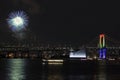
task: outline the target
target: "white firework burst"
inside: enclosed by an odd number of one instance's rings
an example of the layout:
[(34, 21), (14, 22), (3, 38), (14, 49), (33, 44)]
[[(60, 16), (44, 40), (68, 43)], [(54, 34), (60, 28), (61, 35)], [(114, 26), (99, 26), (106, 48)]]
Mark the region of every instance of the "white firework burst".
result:
[(9, 18), (7, 20), (9, 26), (12, 30), (13, 31), (19, 31), (25, 29), (28, 25), (28, 18), (25, 12), (23, 11), (18, 11), (10, 13)]

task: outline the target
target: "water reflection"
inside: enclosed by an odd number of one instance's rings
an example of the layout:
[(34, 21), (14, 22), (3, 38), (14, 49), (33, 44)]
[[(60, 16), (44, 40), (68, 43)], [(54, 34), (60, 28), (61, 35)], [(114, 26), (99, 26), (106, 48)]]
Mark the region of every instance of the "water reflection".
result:
[(84, 75), (70, 75), (68, 79), (69, 80), (93, 80), (93, 76), (91, 75), (86, 75), (82, 74)]
[(8, 63), (9, 68), (8, 66), (8, 71), (9, 75), (8, 73), (8, 79), (11, 80), (24, 80), (25, 78), (25, 70), (24, 72), (25, 65), (25, 61), (22, 59), (10, 59)]
[(120, 65), (109, 65), (104, 63), (106, 62), (98, 62), (97, 64), (90, 66), (86, 64), (83, 65), (79, 64), (71, 64), (55, 65), (43, 64), (40, 61), (40, 60), (21, 59), (4, 59), (0, 61), (0, 80), (120, 80)]
[(54, 64), (53, 65), (49, 64), (50, 65), (44, 65), (42, 76), (42, 80), (63, 80), (62, 67), (62, 65)]
[(107, 80), (107, 78), (106, 73), (107, 75), (106, 68), (106, 61), (100, 61), (98, 65), (98, 74), (95, 74), (94, 76), (94, 80)]
[(88, 73), (90, 72), (85, 70), (88, 68), (81, 68), (81, 65), (77, 65), (73, 66), (67, 65), (65, 63), (64, 67), (63, 65), (43, 65), (42, 80), (92, 80), (97, 80), (98, 79), (96, 76), (96, 79), (95, 78), (93, 73), (92, 72)]
[(63, 80), (62, 76), (58, 74), (54, 75), (56, 74), (51, 75), (53, 74), (49, 74), (48, 79), (46, 80)]

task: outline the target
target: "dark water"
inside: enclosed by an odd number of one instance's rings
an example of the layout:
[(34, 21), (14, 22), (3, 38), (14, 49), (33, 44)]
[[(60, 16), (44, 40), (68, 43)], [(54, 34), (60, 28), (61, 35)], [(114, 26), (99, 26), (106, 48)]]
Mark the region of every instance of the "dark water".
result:
[(102, 65), (99, 63), (90, 63), (92, 62), (86, 63), (76, 63), (66, 62), (63, 64), (50, 65), (42, 64), (42, 62), (38, 59), (6, 59), (0, 59), (0, 80), (120, 80), (120, 65)]

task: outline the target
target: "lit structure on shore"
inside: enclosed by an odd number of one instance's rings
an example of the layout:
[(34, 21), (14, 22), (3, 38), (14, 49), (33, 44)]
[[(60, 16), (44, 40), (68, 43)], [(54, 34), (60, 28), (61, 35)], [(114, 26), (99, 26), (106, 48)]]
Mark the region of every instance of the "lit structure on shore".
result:
[(70, 58), (86, 58), (86, 51), (84, 50), (80, 50), (78, 51), (71, 51), (69, 55)]
[(105, 59), (106, 57), (106, 50), (105, 39), (105, 35), (104, 34), (100, 34), (99, 39), (99, 49), (100, 47), (99, 52), (99, 58), (101, 59)]

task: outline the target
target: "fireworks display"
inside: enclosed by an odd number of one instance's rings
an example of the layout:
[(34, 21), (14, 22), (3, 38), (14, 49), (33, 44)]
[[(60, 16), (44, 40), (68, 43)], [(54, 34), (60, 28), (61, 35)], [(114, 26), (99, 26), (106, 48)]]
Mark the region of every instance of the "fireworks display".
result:
[(10, 13), (9, 18), (8, 17), (7, 21), (11, 30), (14, 31), (18, 31), (26, 29), (26, 28), (28, 24), (28, 18), (25, 12), (23, 11), (18, 11)]

